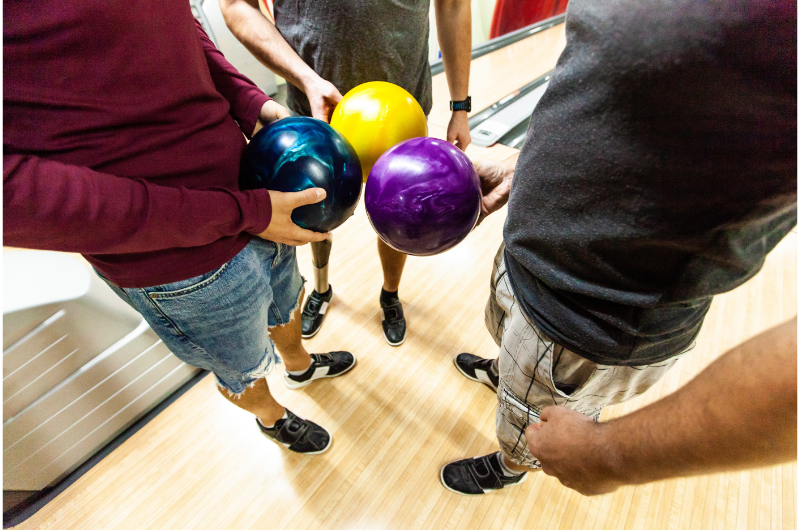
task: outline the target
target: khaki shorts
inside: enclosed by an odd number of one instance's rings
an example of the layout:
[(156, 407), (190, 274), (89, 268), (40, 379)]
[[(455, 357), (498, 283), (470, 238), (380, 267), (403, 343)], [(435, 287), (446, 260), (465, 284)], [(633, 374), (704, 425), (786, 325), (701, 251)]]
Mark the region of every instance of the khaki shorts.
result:
[(578, 411), (597, 421), (602, 410), (606, 406), (623, 402), (643, 393), (660, 380), (689, 348), (677, 356), (651, 365), (637, 366), (598, 365), (554, 343), (537, 328), (522, 311), (507, 276), (504, 258), (505, 245), (501, 245), (494, 262), (490, 294), (485, 313), (486, 325), (500, 347), (499, 362), (498, 408), (496, 419), (496, 432), (502, 451), (516, 463), (536, 469), (541, 465), (529, 452), (524, 433), (527, 426), (538, 421), (542, 409), (548, 406), (559, 405)]

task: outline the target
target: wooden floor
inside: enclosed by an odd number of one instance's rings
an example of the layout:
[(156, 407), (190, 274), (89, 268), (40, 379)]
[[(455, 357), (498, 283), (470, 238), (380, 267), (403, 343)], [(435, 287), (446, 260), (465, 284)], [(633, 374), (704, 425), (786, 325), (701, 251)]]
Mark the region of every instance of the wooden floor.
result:
[[(212, 377), (203, 380), (17, 529), (232, 529), (524, 529), (796, 529), (796, 464), (623, 488), (611, 495), (586, 499), (539, 472), (522, 485), (482, 497), (464, 497), (448, 492), (439, 484), (438, 471), (447, 462), (496, 450), (494, 427), (495, 395), (486, 387), (463, 378), (453, 366), (452, 357), (463, 350), (494, 357), (498, 351), (482, 323), (493, 255), (501, 241), (505, 209), (489, 218), (460, 245), (440, 257), (409, 258), (400, 291), (410, 329), (405, 344), (393, 349), (382, 338), (378, 301), (381, 279), (375, 236), (361, 206), (354, 217), (336, 232), (330, 278), (336, 294), (321, 332), (306, 344), (312, 353), (345, 348), (359, 357), (358, 367), (345, 376), (291, 392), (283, 385), (281, 367), (268, 377), (277, 399), (299, 414), (315, 420), (333, 432), (334, 444), (326, 455), (302, 457), (280, 449), (259, 433), (251, 416), (227, 403), (216, 391)], [(603, 420), (622, 414), (676, 390), (726, 349), (797, 314), (797, 234), (791, 233), (769, 257), (762, 272), (742, 287), (715, 300), (695, 349), (658, 385), (634, 401), (605, 410)], [(472, 93), (476, 112), (552, 68), (564, 42), (562, 26), (473, 62)], [(443, 137), (447, 121), (443, 75), (434, 78), (434, 108), (430, 118), (431, 135)], [(470, 147), (469, 153), (502, 160), (515, 152), (500, 146), (488, 150)], [(304, 246), (298, 252), (302, 274), (311, 279), (310, 250)]]

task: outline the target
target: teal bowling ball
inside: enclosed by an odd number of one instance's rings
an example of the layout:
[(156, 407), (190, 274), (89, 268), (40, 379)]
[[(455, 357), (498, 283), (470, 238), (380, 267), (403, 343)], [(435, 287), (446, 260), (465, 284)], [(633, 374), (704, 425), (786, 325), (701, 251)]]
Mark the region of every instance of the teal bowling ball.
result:
[(269, 124), (255, 134), (244, 151), (240, 170), (240, 189), (265, 189), (282, 192), (295, 192), (317, 187), (325, 189), (327, 194), (325, 199), (319, 203), (297, 207), (292, 214), (292, 220), (300, 227), (318, 232), (328, 232), (338, 227), (353, 214), (361, 194), (362, 174), (360, 162), (353, 148), (341, 134), (322, 121), (306, 117), (289, 117)]

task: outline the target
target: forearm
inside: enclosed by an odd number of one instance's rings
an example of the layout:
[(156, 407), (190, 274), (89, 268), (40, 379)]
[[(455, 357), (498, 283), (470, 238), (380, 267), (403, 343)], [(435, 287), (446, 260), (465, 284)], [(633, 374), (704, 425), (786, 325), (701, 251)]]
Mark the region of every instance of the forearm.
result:
[(274, 25), (260, 11), (256, 0), (247, 1), (243, 0), (220, 0), (220, 6), (227, 25), (239, 41), (243, 43), (246, 48), (268, 68), (302, 90), (318, 76), (297, 54), (289, 45)]
[(271, 221), (271, 205), (269, 193), (264, 190), (241, 192), (219, 189), (195, 190), (154, 185), (145, 181), (116, 177), (86, 168), (30, 156), (3, 155), (3, 215), (5, 244), (20, 247), (94, 254), (114, 254), (155, 251), (169, 248), (201, 246), (244, 231), (255, 233), (263, 232)]
[(469, 94), (469, 79), (471, 59), (471, 6), (469, 1), (463, 0), (435, 0), (435, 11), (437, 27), (437, 35), (442, 55), (442, 59), (451, 99), (457, 101), (465, 99)]
[(796, 319), (769, 330), (727, 352), (677, 392), (643, 409), (603, 425), (600, 447), (608, 450), (615, 475), (624, 483), (635, 484), (668, 478), (775, 464), (796, 458), (797, 430)]
[(517, 153), (505, 161), (497, 162), (478, 157), (474, 157), (472, 161), (481, 181), (482, 196), (480, 221), (487, 216), (503, 207), (508, 202), (516, 164), (519, 154)]

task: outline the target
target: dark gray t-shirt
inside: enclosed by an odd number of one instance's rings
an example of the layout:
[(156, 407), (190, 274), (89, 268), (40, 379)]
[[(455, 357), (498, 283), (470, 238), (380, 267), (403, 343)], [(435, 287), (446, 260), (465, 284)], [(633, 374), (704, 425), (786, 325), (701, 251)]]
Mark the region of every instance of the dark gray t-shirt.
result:
[[(343, 95), (357, 85), (371, 81), (387, 81), (401, 86), (416, 98), (427, 116), (432, 105), (431, 77), (428, 54), (430, 0), (398, 0), (386, 1), (362, 0), (274, 0), (275, 26), (294, 50), (316, 73), (336, 86)], [(311, 115), (309, 104), (304, 92), (288, 83), (288, 104), (292, 111), (301, 115)]]
[(731, 290), (752, 277), (762, 266), (765, 256), (797, 222), (796, 1), (737, 1), (571, 0), (567, 15), (567, 43), (548, 89), (534, 113), (515, 173), (504, 233), (508, 274), (524, 311), (554, 341), (597, 363), (640, 366), (669, 358), (689, 346), (697, 334), (714, 295)]

